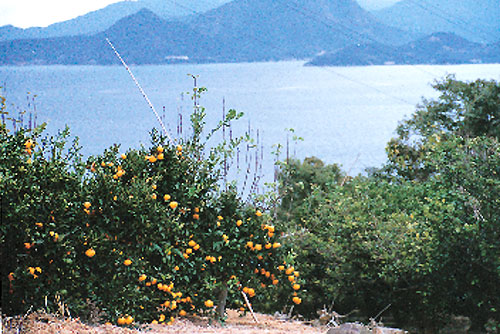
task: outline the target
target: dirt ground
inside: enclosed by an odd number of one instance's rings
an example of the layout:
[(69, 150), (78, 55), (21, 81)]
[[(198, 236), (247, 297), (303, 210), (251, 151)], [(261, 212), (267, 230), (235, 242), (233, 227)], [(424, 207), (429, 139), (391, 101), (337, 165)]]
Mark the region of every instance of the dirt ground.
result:
[(3, 319), (3, 333), (9, 334), (18, 333), (49, 334), (135, 334), (143, 333), (148, 334), (186, 333), (191, 334), (203, 333), (240, 334), (324, 334), (329, 330), (325, 327), (314, 327), (299, 321), (291, 320), (283, 320), (270, 315), (256, 314), (257, 324), (250, 314), (240, 318), (238, 311), (228, 310), (228, 318), (225, 325), (210, 323), (205, 319), (200, 318), (178, 319), (170, 326), (160, 324), (144, 326), (137, 329), (129, 329), (111, 325), (88, 326), (75, 319), (69, 319), (63, 320), (49, 315), (31, 314), (22, 321), (18, 321)]

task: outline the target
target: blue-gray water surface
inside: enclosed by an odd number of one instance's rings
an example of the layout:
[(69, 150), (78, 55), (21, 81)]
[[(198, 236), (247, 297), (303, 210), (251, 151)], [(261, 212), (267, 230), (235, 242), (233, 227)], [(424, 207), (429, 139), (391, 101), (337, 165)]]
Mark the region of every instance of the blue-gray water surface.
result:
[[(233, 125), (233, 135), (243, 134), (250, 125), (255, 138), (257, 129), (264, 148), (264, 180), (272, 181), (273, 167), (272, 145), (280, 143), (286, 146), (288, 128), (304, 139), (295, 145), (289, 134), (289, 152), (299, 158), (315, 156), (328, 163), (338, 163), (352, 175), (363, 172), (366, 167), (380, 167), (385, 160), (385, 145), (393, 135), (398, 122), (409, 116), (423, 97), (434, 99), (437, 95), (430, 85), (437, 79), (441, 79), (448, 74), (454, 74), (461, 80), (491, 79), (500, 80), (500, 64), (485, 65), (409, 66), (332, 67), (305, 67), (301, 61), (283, 61), (285, 62), (191, 65), (136, 66), (131, 68), (155, 107), (165, 119), (169, 132), (176, 138), (178, 113), (183, 114), (184, 134), (188, 127), (187, 119), (193, 103), (185, 93), (192, 90), (193, 80), (188, 74), (199, 75), (198, 84), (209, 89), (199, 103), (207, 108), (209, 126), (216, 124), (222, 116), (222, 100), (225, 99), (226, 110), (231, 108), (245, 113), (244, 118)], [(48, 121), (48, 132), (54, 132), (68, 124), (73, 135), (79, 136), (84, 155), (97, 154), (115, 143), (120, 143), (123, 151), (149, 142), (149, 131), (159, 125), (153, 113), (125, 69), (119, 66), (29, 66), (25, 67), (0, 67), (0, 85), (11, 111), (29, 109), (26, 96), (36, 94), (37, 122)]]

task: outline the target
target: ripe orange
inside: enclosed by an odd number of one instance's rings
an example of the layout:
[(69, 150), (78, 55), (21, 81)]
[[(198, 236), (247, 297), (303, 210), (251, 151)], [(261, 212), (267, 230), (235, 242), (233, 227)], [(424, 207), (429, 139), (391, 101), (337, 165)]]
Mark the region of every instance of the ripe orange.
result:
[(126, 266), (130, 266), (132, 263), (133, 262), (129, 259), (127, 259), (122, 263)]
[(272, 248), (272, 244), (268, 243), (265, 245), (266, 250), (267, 249), (268, 249)]
[(186, 254), (188, 254), (188, 255), (192, 253), (193, 250), (191, 248), (187, 248), (186, 250)]
[(184, 310), (181, 310), (179, 313), (180, 316), (186, 316), (187, 314), (188, 313)]
[(121, 154), (121, 159), (125, 160), (127, 157), (125, 154)]
[(279, 265), (281, 266), (278, 266), (278, 268), (280, 271), (284, 270), (284, 266), (283, 265)]
[(90, 202), (86, 202), (83, 204), (86, 209), (89, 209), (91, 205), (91, 203)]
[(262, 212), (259, 210), (257, 210), (255, 214), (257, 214), (255, 215), (259, 217), (262, 216)]
[(167, 194), (164, 195), (164, 200), (167, 201), (169, 201), (171, 198), (171, 196)]
[(286, 270), (285, 274), (286, 272), (286, 275), (289, 275), (293, 273), (294, 269), (294, 267), (290, 267)]
[(242, 225), (243, 224), (242, 220), (238, 220), (236, 223), (236, 224), (238, 227)]
[(193, 214), (193, 219), (198, 220), (199, 220), (199, 214)]
[(120, 325), (125, 325), (126, 323), (126, 321), (124, 317), (119, 317), (117, 320), (117, 324)]
[(160, 153), (164, 152), (164, 149), (161, 145), (157, 147), (157, 151)]
[(292, 299), (294, 303), (298, 305), (299, 304), (300, 304), (302, 300), (299, 297), (295, 296), (296, 297), (292, 297), (294, 298)]
[(163, 160), (164, 158), (164, 154), (163, 153), (159, 153), (157, 157), (158, 160)]
[(125, 318), (126, 324), (130, 325), (133, 321), (133, 317), (129, 315)]
[(181, 145), (177, 145), (176, 148), (176, 149), (178, 152), (182, 152), (182, 146)]
[(139, 281), (141, 282), (147, 279), (147, 276), (144, 274), (143, 274), (139, 277)]
[(273, 248), (277, 248), (281, 247), (281, 244), (279, 242), (275, 242), (273, 245)]
[(156, 194), (152, 194), (151, 197), (154, 201), (155, 200), (157, 199), (157, 195)]
[(200, 247), (199, 243), (198, 245), (197, 243), (193, 248), (194, 250), (198, 250)]
[(175, 201), (171, 201), (173, 202), (170, 202), (169, 206), (171, 207), (169, 208), (175, 209), (178, 205), (179, 204)]
[(273, 280), (272, 284), (275, 285), (277, 285), (279, 282), (280, 281), (276, 279), (274, 280)]
[(197, 243), (193, 240), (190, 240), (188, 243), (188, 244), (190, 247), (194, 247), (196, 244)]
[(256, 244), (255, 246), (255, 250), (259, 251), (262, 250), (262, 245), (260, 244)]
[(195, 207), (194, 210), (195, 213), (199, 213), (200, 211), (201, 210), (197, 207)]
[(154, 156), (149, 156), (148, 158), (149, 162), (153, 163), (157, 161), (157, 158)]
[(214, 306), (214, 305), (213, 301), (209, 300), (206, 300), (204, 303), (207, 308), (210, 308)]
[(288, 275), (288, 279), (290, 282), (294, 282), (295, 281), (295, 277), (291, 275), (289, 277)]
[(85, 252), (85, 254), (87, 257), (91, 258), (97, 253), (91, 248), (89, 249)]
[(299, 290), (300, 289), (300, 285), (298, 284), (294, 284), (293, 287), (294, 290)]

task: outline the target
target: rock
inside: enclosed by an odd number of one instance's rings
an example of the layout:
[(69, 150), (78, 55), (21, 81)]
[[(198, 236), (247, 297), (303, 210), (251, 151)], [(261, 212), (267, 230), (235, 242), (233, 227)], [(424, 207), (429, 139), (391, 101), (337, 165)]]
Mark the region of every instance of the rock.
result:
[(330, 328), (327, 333), (328, 334), (372, 334), (372, 331), (368, 329), (368, 328), (361, 324), (353, 323), (346, 323), (336, 327)]
[(383, 327), (375, 327), (373, 330), (373, 334), (404, 334), (407, 332), (405, 331), (400, 329)]

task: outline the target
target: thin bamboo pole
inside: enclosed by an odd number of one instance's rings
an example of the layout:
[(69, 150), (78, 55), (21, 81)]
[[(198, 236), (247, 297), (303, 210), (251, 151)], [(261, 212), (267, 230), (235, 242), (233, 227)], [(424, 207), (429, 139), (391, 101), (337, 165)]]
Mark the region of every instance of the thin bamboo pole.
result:
[(107, 43), (108, 43), (127, 71), (133, 80), (143, 96), (150, 107), (154, 113), (164, 133), (168, 138), (169, 140), (173, 142), (173, 141), (166, 129), (159, 115), (151, 102), (143, 89), (133, 74), (129, 67), (125, 62), (118, 52), (114, 46), (108, 38), (106, 38)]

